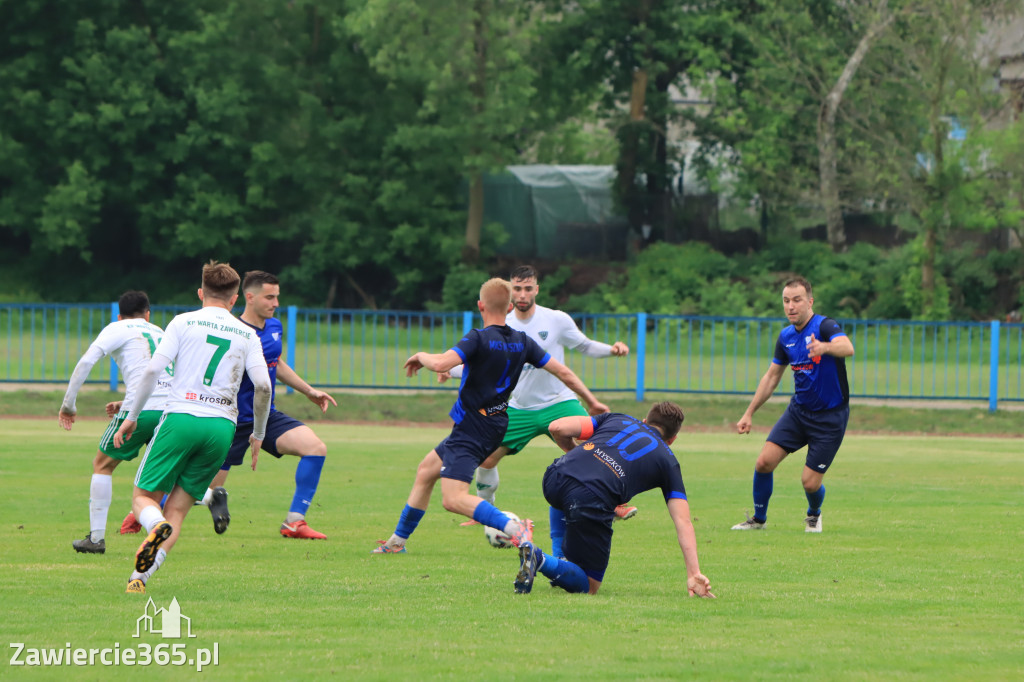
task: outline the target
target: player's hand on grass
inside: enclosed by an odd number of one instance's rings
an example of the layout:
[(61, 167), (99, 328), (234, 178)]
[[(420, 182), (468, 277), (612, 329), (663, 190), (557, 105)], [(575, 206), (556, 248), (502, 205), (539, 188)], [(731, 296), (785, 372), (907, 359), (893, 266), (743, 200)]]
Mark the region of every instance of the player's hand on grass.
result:
[(404, 365), (405, 370), (406, 368), (407, 377), (412, 377), (416, 375), (419, 370), (423, 367), (423, 365), (419, 358), (419, 352), (409, 358)]
[(112, 402), (108, 402), (105, 406), (105, 412), (108, 418), (112, 418), (117, 415), (120, 411), (123, 403), (123, 401), (116, 401)]
[(752, 425), (752, 418), (745, 414), (736, 424), (737, 433), (742, 435), (750, 432)]
[(256, 470), (259, 452), (262, 444), (262, 439), (259, 439), (252, 435), (250, 435), (249, 440), (252, 456), (251, 467), (254, 472)]
[(311, 392), (307, 394), (307, 398), (312, 402), (318, 405), (321, 409), (323, 413), (326, 413), (329, 403), (337, 407), (337, 403), (333, 397), (325, 392), (315, 389), (311, 389)]
[(625, 356), (629, 354), (629, 347), (624, 343), (620, 341), (616, 341), (611, 347), (611, 354), (614, 356)]
[(68, 410), (62, 406), (58, 414), (58, 421), (61, 427), (69, 431), (71, 430), (76, 417), (76, 412)]
[(689, 597), (696, 596), (706, 598), (717, 598), (710, 591), (710, 582), (708, 578), (700, 573), (687, 578), (687, 585)]
[(126, 419), (115, 434), (113, 438), (113, 441), (115, 448), (119, 448), (129, 439), (136, 429), (137, 423), (136, 421)]

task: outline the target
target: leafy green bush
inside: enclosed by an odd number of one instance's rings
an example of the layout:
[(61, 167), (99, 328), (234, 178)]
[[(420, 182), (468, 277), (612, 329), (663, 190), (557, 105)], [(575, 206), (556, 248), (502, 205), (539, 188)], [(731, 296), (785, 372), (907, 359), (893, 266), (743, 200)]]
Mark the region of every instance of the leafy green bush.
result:
[(775, 243), (757, 253), (729, 258), (701, 243), (674, 244), (657, 243), (642, 251), (626, 272), (584, 294), (570, 297), (563, 308), (575, 312), (677, 314), (728, 316), (781, 316), (781, 287), (786, 280), (800, 274), (812, 283), (816, 311), (833, 317), (852, 319), (975, 319), (1001, 316), (1024, 301), (1020, 290), (1024, 279), (1024, 249), (980, 253), (974, 244), (940, 250), (935, 272), (935, 292), (929, 304), (921, 287), (924, 250), (920, 240), (887, 251), (866, 243), (855, 244), (844, 254), (834, 254), (826, 243), (791, 240)]
[(441, 292), (442, 296), (440, 301), (426, 301), (425, 306), (428, 311), (476, 311), (478, 298), (481, 285), (491, 277), (486, 271), (474, 266), (469, 266), (460, 263), (454, 266), (445, 277)]

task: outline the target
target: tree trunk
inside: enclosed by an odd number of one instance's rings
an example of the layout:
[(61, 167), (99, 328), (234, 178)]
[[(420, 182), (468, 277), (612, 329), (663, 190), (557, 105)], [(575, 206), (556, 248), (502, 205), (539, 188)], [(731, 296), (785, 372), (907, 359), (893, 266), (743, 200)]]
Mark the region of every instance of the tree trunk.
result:
[(929, 311), (934, 304), (935, 288), (935, 266), (937, 239), (936, 231), (931, 226), (927, 226), (924, 235), (924, 254), (922, 260), (922, 278), (921, 282), (923, 298), (922, 302), (923, 308), (922, 313)]
[(620, 149), (617, 167), (616, 191), (626, 211), (631, 228), (639, 231), (645, 220), (642, 202), (635, 184), (638, 162), (640, 142), (646, 104), (647, 72), (643, 69), (637, 69), (633, 72), (630, 107), (630, 119), (620, 132)]
[(668, 117), (664, 107), (668, 99), (668, 88), (676, 73), (664, 73), (655, 79), (655, 88), (658, 95), (658, 104), (650, 116), (651, 120), (650, 132), (653, 137), (654, 153), (654, 166), (647, 169), (647, 200), (650, 222), (663, 240), (669, 243), (677, 243), (675, 227), (672, 213), (667, 139)]
[(925, 209), (923, 222), (924, 232), (924, 250), (921, 279), (923, 306), (922, 314), (929, 315), (935, 303), (935, 265), (940, 239), (939, 230), (948, 219), (946, 178), (944, 158), (944, 141), (948, 132), (943, 122), (945, 95), (945, 86), (949, 68), (947, 60), (941, 59), (938, 64), (938, 73), (935, 79), (937, 89), (930, 104), (929, 124), (933, 146), (933, 163), (926, 180), (926, 193), (928, 204)]
[(482, 172), (478, 171), (473, 173), (470, 179), (469, 204), (465, 235), (465, 242), (462, 253), (462, 261), (467, 264), (474, 264), (478, 262), (480, 253), (480, 244), (484, 207), (484, 192), (482, 178)]
[[(475, 0), (473, 7), (476, 16), (473, 22), (474, 42), (475, 76), (469, 86), (473, 99), (474, 119), (479, 119), (487, 108), (486, 94), (488, 47), (486, 31), (486, 8), (483, 0)], [(477, 167), (470, 170), (469, 204), (465, 234), (465, 241), (462, 252), (462, 262), (471, 265), (476, 264), (479, 259), (484, 207), (484, 193), (482, 180), (483, 168)], [(480, 154), (480, 149), (472, 149), (472, 154), (475, 159)]]
[(363, 301), (366, 307), (372, 310), (377, 310), (377, 306), (374, 297), (370, 295), (364, 290), (359, 285), (349, 273), (345, 274), (346, 279)]
[(888, 0), (882, 0), (878, 9), (878, 15), (848, 60), (839, 78), (822, 103), (818, 121), (817, 140), (819, 155), (819, 172), (821, 200), (825, 209), (828, 241), (834, 252), (844, 252), (847, 247), (839, 192), (835, 125), (837, 113), (845, 92), (873, 43), (895, 18), (887, 8)]

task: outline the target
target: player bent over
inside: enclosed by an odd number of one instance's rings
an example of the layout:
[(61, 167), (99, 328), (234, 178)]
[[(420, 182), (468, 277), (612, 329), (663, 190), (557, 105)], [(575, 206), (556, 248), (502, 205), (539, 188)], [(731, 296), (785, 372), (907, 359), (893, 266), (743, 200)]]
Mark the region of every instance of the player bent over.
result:
[[(164, 333), (160, 327), (150, 323), (150, 303), (147, 295), (141, 291), (125, 291), (120, 298), (118, 319), (104, 328), (79, 360), (72, 374), (58, 416), (59, 424), (66, 430), (71, 430), (76, 417), (76, 397), (95, 364), (108, 355), (112, 356), (121, 370), (126, 388), (125, 400), (108, 405), (108, 417), (113, 418), (101, 438), (93, 464), (93, 473), (90, 485), (90, 532), (84, 539), (74, 540), (72, 544), (77, 553), (105, 553), (105, 529), (113, 492), (112, 474), (121, 462), (133, 460), (151, 439), (163, 411), (168, 392), (172, 368), (168, 366), (158, 376), (157, 385), (139, 413), (139, 422), (131, 440), (119, 449), (114, 447), (113, 438), (136, 399), (136, 384)], [(117, 406), (118, 410), (111, 412), (110, 406)]]
[(532, 536), (532, 521), (526, 518), (521, 523), (509, 518), (492, 504), (468, 492), (475, 469), (500, 445), (508, 424), (507, 403), (526, 363), (553, 373), (575, 391), (596, 411), (606, 411), (572, 371), (546, 353), (529, 336), (506, 325), (505, 317), (511, 308), (511, 285), (502, 279), (491, 279), (481, 287), (478, 304), (485, 328), (472, 330), (451, 349), (441, 354), (416, 353), (404, 364), (410, 377), (423, 367), (442, 374), (462, 362), (466, 371), (457, 399), (450, 413), (455, 423), (449, 436), (426, 456), (418, 467), (414, 484), (395, 530), (387, 541), (379, 541), (373, 552), (383, 554), (406, 552), (406, 543), (425, 513), (435, 484), (440, 478), (444, 508), (506, 533), (517, 546)]
[[(596, 594), (601, 585), (609, 559), (616, 505), (628, 503), (634, 495), (656, 488), (661, 488), (681, 548), (687, 573), (687, 591), (691, 596), (712, 597), (709, 580), (700, 572), (695, 535), (679, 464), (669, 446), (675, 439), (684, 418), (682, 410), (672, 402), (654, 404), (643, 421), (624, 414), (612, 413), (591, 417), (565, 417), (552, 422), (549, 427), (552, 438), (567, 453), (549, 466), (543, 478), (544, 495), (552, 508), (552, 537), (560, 534), (564, 558), (547, 554), (530, 541), (519, 546), (520, 568), (514, 582), (515, 592), (530, 593), (537, 571), (549, 579), (552, 584), (569, 592)], [(574, 438), (583, 442), (575, 447)], [(560, 528), (555, 527), (556, 519), (560, 519)]]
[[(148, 534), (136, 553), (135, 569), (128, 581), (127, 592), (144, 593), (147, 581), (163, 563), (180, 534), (182, 522), (196, 500), (202, 497), (225, 457), (234, 434), (237, 414), (237, 393), (243, 372), (248, 372), (256, 388), (254, 433), (250, 438), (255, 466), (269, 411), (271, 387), (259, 340), (252, 330), (229, 313), (237, 297), (240, 277), (229, 265), (212, 262), (203, 267), (202, 287), (197, 294), (204, 305), (200, 310), (175, 316), (138, 383), (138, 399), (113, 439), (119, 448), (135, 429), (141, 406), (150, 395), (160, 371), (171, 362), (175, 362), (175, 377), (164, 415), (136, 476), (132, 511)], [(159, 502), (166, 491), (167, 498), (162, 511)]]
[[(476, 471), (477, 495), (494, 505), (500, 481), (497, 466), (503, 457), (521, 452), (536, 436), (548, 436), (548, 424), (558, 418), (569, 416), (587, 416), (588, 412), (580, 403), (576, 395), (554, 376), (527, 365), (509, 401), (509, 425), (502, 443)], [(577, 326), (569, 315), (561, 311), (538, 305), (536, 301), (540, 288), (537, 271), (530, 265), (515, 267), (510, 274), (513, 309), (506, 317), (507, 325), (528, 335), (555, 359), (564, 364), (565, 349), (570, 348), (592, 358), (625, 357), (629, 352), (628, 346), (619, 340), (610, 345), (589, 339)], [(636, 515), (637, 507), (623, 504), (616, 509), (616, 519), (629, 519)], [(454, 377), (461, 377), (461, 368), (457, 367), (450, 373)], [(473, 520), (461, 525), (474, 525)]]

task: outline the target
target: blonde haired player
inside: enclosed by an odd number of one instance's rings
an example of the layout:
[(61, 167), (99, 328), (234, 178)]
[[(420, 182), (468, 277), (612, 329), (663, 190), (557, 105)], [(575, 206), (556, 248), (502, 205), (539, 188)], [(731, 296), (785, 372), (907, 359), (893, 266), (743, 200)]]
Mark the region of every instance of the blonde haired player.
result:
[[(497, 466), (503, 457), (520, 453), (535, 437), (548, 435), (548, 423), (563, 417), (595, 415), (607, 411), (607, 407), (591, 405), (583, 406), (575, 393), (555, 376), (539, 371), (528, 365), (511, 397), (509, 405), (509, 427), (501, 444), (476, 470), (476, 488), (479, 495), (493, 504), (500, 481)], [(629, 354), (629, 347), (619, 340), (610, 345), (587, 338), (567, 313), (536, 304), (539, 291), (538, 272), (531, 266), (522, 264), (510, 273), (513, 309), (506, 317), (506, 324), (527, 334), (555, 359), (564, 364), (566, 347), (593, 358), (624, 357)], [(556, 553), (560, 552), (561, 519), (552, 519), (553, 548)], [(616, 510), (616, 519), (629, 519), (637, 513), (637, 507), (630, 505), (620, 505)], [(459, 367), (451, 375), (460, 376)]]
[(467, 369), (450, 415), (455, 423), (449, 436), (426, 455), (419, 465), (414, 484), (395, 530), (388, 540), (379, 542), (373, 553), (405, 553), (407, 540), (416, 528), (426, 511), (434, 487), (440, 479), (444, 509), (466, 516), (480, 523), (508, 534), (516, 546), (532, 537), (532, 521), (526, 519), (521, 522), (511, 519), (488, 502), (468, 491), (475, 469), (502, 442), (508, 423), (507, 407), (509, 398), (527, 363), (556, 375), (591, 404), (600, 405), (574, 373), (545, 352), (525, 333), (511, 329), (505, 322), (505, 316), (511, 309), (511, 283), (500, 279), (491, 279), (481, 287), (478, 306), (483, 318), (484, 328), (472, 330), (452, 348), (440, 354), (416, 353), (405, 362), (409, 377), (424, 367), (439, 374), (463, 363)]

